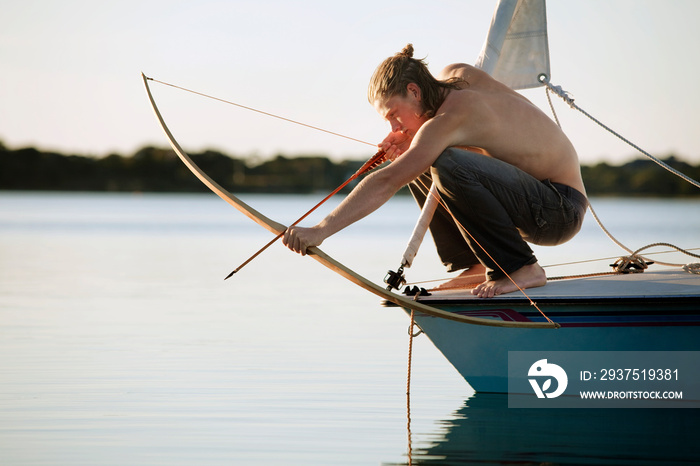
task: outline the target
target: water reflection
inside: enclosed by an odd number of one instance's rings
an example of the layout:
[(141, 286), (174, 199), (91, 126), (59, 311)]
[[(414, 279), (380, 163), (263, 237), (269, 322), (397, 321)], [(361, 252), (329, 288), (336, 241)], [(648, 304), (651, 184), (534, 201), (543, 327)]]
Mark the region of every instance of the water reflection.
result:
[(700, 450), (696, 444), (698, 412), (692, 408), (675, 409), (508, 409), (506, 395), (479, 393), (468, 399), (448, 420), (440, 421), (436, 432), (426, 434), (413, 432), (411, 456), (404, 464), (419, 465), (442, 465), (477, 464), (560, 465), (591, 464), (622, 465), (695, 464)]

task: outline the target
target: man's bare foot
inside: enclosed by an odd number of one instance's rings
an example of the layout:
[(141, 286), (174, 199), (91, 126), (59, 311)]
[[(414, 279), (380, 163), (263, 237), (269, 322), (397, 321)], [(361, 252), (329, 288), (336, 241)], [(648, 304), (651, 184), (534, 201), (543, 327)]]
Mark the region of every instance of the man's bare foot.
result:
[(449, 289), (470, 288), (481, 282), (484, 278), (486, 274), (486, 268), (481, 264), (476, 264), (467, 269), (463, 270), (458, 276), (436, 287), (435, 290), (444, 289)]
[(498, 295), (515, 291), (522, 289), (544, 286), (547, 281), (545, 271), (537, 263), (524, 266), (508, 276), (495, 280), (487, 280), (479, 285), (470, 292), (480, 298), (490, 298)]

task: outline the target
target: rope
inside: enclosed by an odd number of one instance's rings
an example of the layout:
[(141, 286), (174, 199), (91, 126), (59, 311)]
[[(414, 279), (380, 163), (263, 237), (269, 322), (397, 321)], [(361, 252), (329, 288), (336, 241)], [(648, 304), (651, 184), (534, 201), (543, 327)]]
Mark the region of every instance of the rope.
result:
[[(601, 261), (605, 261), (614, 260), (619, 257), (615, 257), (610, 256), (606, 257), (602, 257), (594, 259), (583, 260), (577, 261), (572, 261), (564, 263), (550, 264), (541, 266), (544, 268), (549, 268), (582, 264), (591, 263)], [(662, 254), (672, 253), (674, 251), (670, 251), (661, 251), (649, 253), (647, 254), (648, 256)], [(700, 248), (692, 248), (690, 249), (683, 249), (682, 252), (700, 250)], [(678, 247), (672, 246), (674, 249), (678, 250)], [(413, 283), (409, 284), (413, 286)]]
[(407, 412), (407, 435), (408, 447), (407, 451), (408, 463), (410, 466), (412, 463), (412, 446), (411, 423), (410, 398), (411, 373), (412, 363), (412, 356), (413, 340), (416, 335), (414, 335), (413, 331), (415, 324), (414, 315), (414, 311), (411, 310), (410, 320), (409, 335), (408, 360), (406, 396)]
[[(572, 108), (579, 111), (604, 129), (612, 134), (638, 151), (665, 169), (700, 189), (700, 183), (677, 170), (652, 155), (604, 124), (574, 103), (574, 99), (565, 91), (559, 86), (555, 86), (550, 83), (547, 75), (541, 74), (538, 79), (547, 86), (547, 91), (551, 90), (553, 92), (561, 98)], [(559, 124), (558, 119), (555, 118)], [(549, 99), (549, 93), (547, 95)]]
[[(543, 268), (550, 268), (593, 263), (603, 261), (609, 261), (618, 259), (618, 256), (610, 256), (608, 257), (601, 257), (593, 259), (574, 261), (552, 264), (542, 265)], [(547, 281), (577, 278), (583, 278), (595, 276), (602, 276), (606, 275), (617, 274), (617, 272), (597, 272), (593, 273), (561, 276), (547, 277)], [(442, 282), (449, 279), (448, 276), (443, 278), (417, 281), (405, 283), (408, 286), (414, 286)], [(682, 266), (688, 273), (700, 273), (700, 263), (696, 264), (688, 264)], [(672, 245), (670, 246), (681, 252), (688, 253), (688, 251), (700, 250), (700, 248), (682, 249)], [(662, 251), (647, 253), (646, 256), (671, 253), (674, 251)], [(653, 261), (657, 264), (664, 264), (657, 261)], [(694, 254), (687, 254), (691, 256), (698, 257)], [(477, 286), (476, 282), (471, 286)], [(698, 269), (698, 272), (693, 271)], [(469, 287), (469, 285), (464, 287)]]
[[(647, 259), (642, 256), (638, 256), (639, 252), (652, 247), (665, 246), (673, 248), (677, 251), (692, 257), (696, 258), (700, 258), (700, 255), (695, 254), (686, 249), (684, 249), (669, 243), (658, 242), (656, 243), (652, 243), (636, 250), (637, 251), (632, 252), (630, 258), (633, 259), (640, 258), (646, 261)], [(686, 264), (668, 263), (659, 261), (655, 261), (656, 264), (668, 266), (679, 267), (683, 267), (687, 272), (692, 273), (697, 273), (691, 270), (698, 266), (695, 264)]]
[(700, 255), (692, 253), (685, 249), (681, 248), (669, 243), (657, 242), (659, 243), (653, 243), (638, 249), (631, 254), (636, 255), (643, 250), (652, 247), (660, 246), (664, 246), (672, 248), (679, 252), (681, 252), (689, 256), (696, 258), (700, 258)]
[[(641, 148), (604, 124), (574, 103), (574, 100), (569, 93), (563, 90), (561, 86), (555, 86), (550, 83), (547, 75), (541, 74), (538, 79), (546, 86), (546, 94), (551, 111), (557, 124), (561, 129), (561, 125), (550, 97), (550, 92), (554, 93), (561, 98), (572, 108), (580, 112), (609, 132), (637, 150), (644, 155), (665, 169), (695, 186), (700, 188), (700, 183), (668, 165)], [(605, 234), (616, 244), (632, 256), (625, 258), (619, 258), (624, 263), (630, 263), (639, 259), (647, 261), (644, 257), (638, 255), (639, 252), (650, 247), (663, 245), (671, 247), (692, 257), (700, 257), (674, 245), (667, 243), (654, 243), (643, 247), (634, 252), (614, 237), (604, 225), (596, 213), (590, 201), (588, 207), (596, 222)], [(656, 261), (657, 264), (667, 266), (680, 266), (691, 273), (696, 273), (689, 270), (694, 270), (694, 264), (679, 264)]]
[(562, 276), (548, 277), (548, 281), (552, 281), (572, 279), (588, 278), (602, 276), (617, 275), (621, 275), (623, 272), (618, 272), (612, 271), (614, 272), (599, 272), (584, 274), (579, 274)]
[(623, 249), (629, 253), (632, 253), (632, 250), (623, 244), (612, 235), (603, 224), (601, 220), (600, 220), (592, 206), (589, 200), (588, 208), (596, 221), (598, 225), (609, 238), (616, 244)]
[(561, 124), (559, 120), (552, 102), (550, 94), (551, 91), (550, 91), (549, 87), (546, 87), (546, 96), (551, 110), (555, 120), (560, 129), (561, 128)]

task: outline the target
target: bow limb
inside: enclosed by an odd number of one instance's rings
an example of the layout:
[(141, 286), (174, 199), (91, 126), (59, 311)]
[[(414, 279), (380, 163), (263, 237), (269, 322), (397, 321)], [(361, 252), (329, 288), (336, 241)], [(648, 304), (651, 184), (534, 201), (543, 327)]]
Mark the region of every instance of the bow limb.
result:
[[(546, 322), (523, 322), (505, 321), (467, 316), (442, 310), (419, 302), (391, 292), (358, 274), (341, 263), (329, 256), (317, 247), (312, 247), (308, 249), (310, 257), (352, 282), (380, 297), (399, 306), (429, 315), (459, 322), (479, 325), (504, 327), (539, 328), (558, 328), (559, 324)], [(272, 232), (278, 234), (286, 229), (285, 226), (268, 218), (243, 202), (213, 180), (197, 166), (179, 145), (165, 123), (156, 105), (148, 84), (148, 78), (142, 73), (144, 84), (153, 110), (174, 151), (190, 170), (209, 188), (226, 202), (257, 223)]]
[(149, 100), (157, 120), (165, 133), (174, 151), (182, 161), (192, 172), (196, 176), (210, 189), (221, 198), (252, 220), (275, 234), (279, 234), (285, 230), (285, 226), (268, 218), (251, 207), (229, 192), (210, 177), (198, 166), (182, 148), (171, 133), (159, 111), (151, 92), (148, 82), (149, 79), (142, 73), (143, 80)]
[(317, 247), (312, 247), (307, 250), (310, 257), (362, 288), (398, 306), (431, 316), (468, 324), (497, 327), (524, 328), (551, 329), (559, 328), (560, 324), (552, 322), (532, 322), (508, 321), (468, 316), (443, 310), (391, 292), (360, 275), (326, 254)]

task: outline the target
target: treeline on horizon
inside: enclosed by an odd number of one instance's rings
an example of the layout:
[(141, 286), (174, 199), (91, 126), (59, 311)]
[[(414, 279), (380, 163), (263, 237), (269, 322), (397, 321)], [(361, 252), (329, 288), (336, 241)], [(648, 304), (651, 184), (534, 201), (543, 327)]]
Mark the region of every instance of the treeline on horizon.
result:
[[(102, 157), (68, 155), (31, 148), (9, 149), (0, 142), (0, 190), (142, 192), (208, 192), (207, 188), (194, 176), (171, 149), (145, 147), (128, 156), (113, 154)], [(195, 163), (227, 190), (239, 193), (271, 193), (278, 194), (332, 191), (359, 169), (364, 160), (334, 162), (324, 156), (308, 155), (285, 156), (280, 154), (268, 160), (261, 161), (246, 157), (238, 158), (216, 151), (209, 150), (190, 154)], [(700, 196), (700, 190), (647, 159), (639, 159), (617, 166), (602, 163), (582, 167), (582, 173), (589, 196), (654, 196), (659, 197)], [(662, 160), (694, 180), (700, 179), (700, 165), (692, 165), (670, 154)]]

